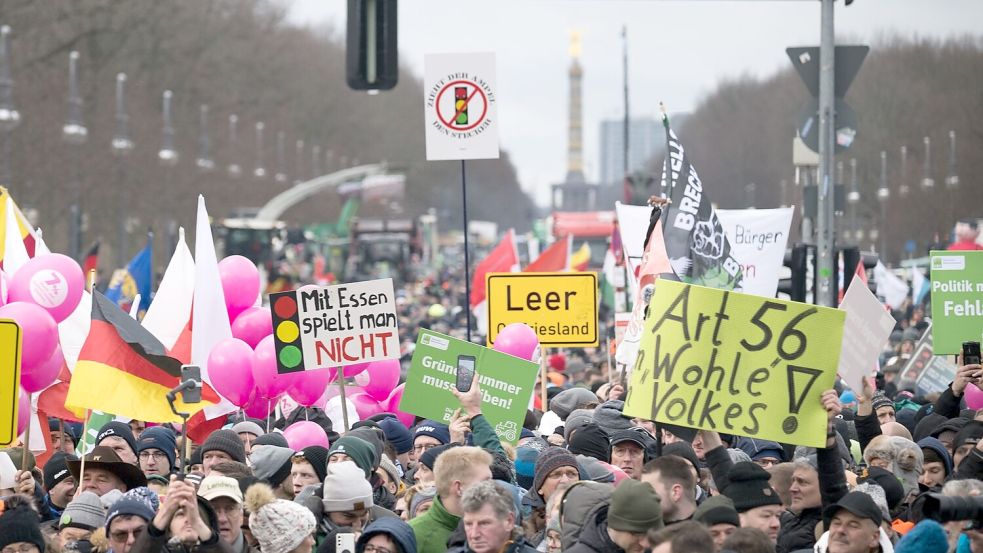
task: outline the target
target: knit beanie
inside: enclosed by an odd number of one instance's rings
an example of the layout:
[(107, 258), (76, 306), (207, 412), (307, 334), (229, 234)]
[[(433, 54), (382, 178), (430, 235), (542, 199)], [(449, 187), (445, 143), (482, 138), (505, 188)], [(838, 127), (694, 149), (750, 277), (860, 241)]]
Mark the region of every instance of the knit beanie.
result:
[(244, 447), (241, 440), (237, 434), (230, 429), (221, 429), (216, 431), (212, 432), (200, 448), (203, 459), (209, 451), (220, 451), (229, 455), (232, 459), (241, 463), (246, 463), (246, 455)]
[(401, 479), (401, 475), (400, 471), (388, 456), (384, 455), (380, 463), (380, 467), (389, 477), (389, 479), (399, 487)]
[(350, 461), (331, 464), (324, 480), (322, 502), (325, 513), (367, 509), (373, 507), (373, 492), (372, 487), (360, 468)]
[(370, 443), (360, 438), (351, 436), (344, 436), (333, 444), (327, 453), (327, 461), (335, 454), (343, 454), (349, 457), (364, 473), (364, 477), (368, 479), (374, 471), (374, 449)]
[(776, 442), (767, 440), (748, 438), (740, 438), (737, 442), (736, 447), (746, 452), (753, 462), (754, 461), (763, 458), (775, 458), (780, 462), (785, 460), (785, 455), (784, 448)]
[(84, 491), (68, 504), (61, 515), (57, 528), (59, 529), (67, 527), (79, 528), (90, 531), (103, 526), (106, 514), (98, 495), (90, 491)]
[(565, 438), (568, 442), (571, 436), (577, 431), (589, 423), (593, 422), (594, 409), (576, 409), (568, 416), (564, 422), (564, 428)]
[(535, 464), (541, 452), (538, 448), (524, 446), (520, 446), (516, 451), (516, 456), (515, 463), (517, 482), (521, 487), (527, 490), (532, 489), (535, 472)]
[(693, 519), (709, 527), (718, 524), (728, 524), (739, 527), (740, 523), (739, 515), (732, 500), (726, 496), (722, 495), (717, 495), (709, 498), (699, 505), (693, 515)]
[(608, 434), (599, 426), (595, 423), (591, 422), (583, 426), (577, 431), (573, 435), (569, 440), (568, 448), (572, 454), (580, 454), (592, 457), (602, 461), (607, 461), (610, 455), (609, 438)]
[(155, 509), (149, 495), (143, 492), (138, 492), (139, 487), (125, 493), (109, 507), (105, 525), (107, 533), (110, 531), (113, 520), (118, 516), (125, 515), (137, 516), (149, 522), (155, 517)]
[(879, 467), (869, 467), (862, 471), (858, 480), (859, 483), (870, 483), (878, 485), (884, 492), (887, 505), (889, 510), (893, 510), (901, 503), (904, 498), (904, 488), (898, 479), (892, 472)]
[(595, 409), (593, 416), (594, 422), (603, 429), (610, 435), (619, 430), (625, 430), (631, 428), (632, 424), (630, 418), (624, 416), (622, 412), (624, 406), (624, 402), (619, 400), (612, 400), (603, 403)]
[(414, 433), (414, 442), (417, 436), (428, 436), (437, 440), (442, 444), (446, 444), (450, 442), (450, 434), (449, 429), (446, 425), (430, 419), (425, 419), (418, 424)]
[(291, 467), (291, 459), (294, 454), (293, 450), (287, 447), (268, 445), (253, 451), (250, 456), (254, 475), (258, 478), (267, 482), (274, 488), (278, 486), (289, 476)]
[(30, 505), (30, 500), (27, 496), (15, 495), (6, 498), (6, 509), (0, 517), (0, 549), (12, 544), (20, 542), (25, 542), (35, 545), (39, 551), (45, 551), (45, 542), (40, 527), (40, 518), (38, 514)]
[(113, 436), (121, 438), (125, 441), (136, 456), (138, 452), (136, 441), (129, 424), (119, 421), (114, 421), (109, 422), (102, 426), (97, 435), (96, 440), (94, 445), (98, 446), (105, 438)]
[(327, 468), (328, 450), (322, 446), (315, 445), (306, 447), (294, 455), (294, 459), (301, 458), (305, 460), (312, 465), (319, 480), (323, 482)]
[(245, 420), (237, 423), (232, 426), (232, 431), (237, 434), (244, 433), (252, 434), (255, 436), (259, 437), (265, 434), (262, 427), (257, 422), (250, 420)]
[(420, 457), (419, 462), (428, 468), (432, 471), (434, 467), (437, 457), (445, 451), (455, 447), (459, 447), (459, 444), (453, 443), (443, 445), (431, 448), (424, 452)]
[(546, 450), (539, 455), (535, 463), (534, 476), (533, 484), (529, 491), (538, 495), (540, 489), (548, 476), (552, 471), (565, 466), (574, 468), (579, 472), (580, 468), (574, 455), (566, 449), (554, 447)]
[(379, 426), (383, 431), (387, 440), (393, 447), (397, 454), (407, 453), (413, 449), (413, 436), (408, 429), (402, 422), (395, 418), (386, 418), (379, 422)]
[(409, 508), (410, 518), (414, 518), (416, 512), (421, 505), (426, 502), (432, 502), (436, 495), (436, 488), (432, 486), (428, 486), (421, 489), (414, 494), (410, 502)]
[(871, 401), (872, 407), (872, 411), (876, 414), (877, 410), (882, 407), (889, 406), (894, 407), (894, 403), (882, 392), (878, 391), (874, 393)]
[(769, 484), (770, 474), (763, 468), (751, 462), (742, 462), (734, 465), (729, 473), (730, 479), (728, 485), (721, 492), (732, 500), (737, 511), (742, 513), (754, 508), (767, 505), (781, 505), (782, 502), (778, 494)]
[(373, 471), (378, 467), (385, 450), (385, 438), (381, 429), (376, 425), (371, 426), (366, 426), (347, 432), (345, 437), (351, 437), (358, 438), (366, 442), (372, 447), (370, 451), (372, 455), (372, 463), (371, 467)]
[(866, 482), (857, 485), (850, 491), (862, 492), (871, 498), (880, 510), (884, 520), (890, 522), (892, 519), (887, 503), (886, 495), (884, 489), (875, 483), (871, 482)]
[(894, 547), (895, 553), (947, 553), (949, 546), (946, 530), (936, 521), (929, 519), (924, 519), (907, 532)]
[(599, 399), (594, 393), (587, 389), (576, 387), (561, 392), (554, 397), (549, 403), (549, 409), (559, 416), (560, 419), (565, 421), (571, 413), (581, 405), (588, 403), (600, 403)]
[(175, 434), (169, 429), (161, 426), (154, 426), (143, 431), (138, 442), (138, 453), (148, 449), (157, 449), (163, 452), (167, 458), (171, 468), (174, 468), (176, 451), (177, 447)]
[(7, 453), (14, 466), (17, 471), (24, 470), (33, 470), (36, 465), (36, 460), (34, 455), (29, 450), (25, 453), (23, 447), (14, 447), (10, 448), (6, 448), (0, 451)]
[(577, 455), (576, 458), (579, 465), (581, 474), (585, 474), (587, 479), (595, 482), (610, 483), (614, 483), (614, 474), (609, 468), (608, 464), (593, 457), (582, 455)]
[(78, 461), (78, 457), (69, 453), (60, 452), (53, 454), (43, 468), (43, 482), (45, 491), (49, 491), (58, 484), (71, 476), (67, 463), (69, 460), (74, 461)]
[(608, 515), (608, 526), (615, 530), (636, 533), (645, 533), (650, 529), (659, 529), (663, 527), (661, 503), (660, 498), (649, 483), (629, 479), (623, 482), (617, 487), (612, 495)]
[(289, 445), (284, 435), (280, 432), (269, 432), (271, 433), (264, 434), (258, 437), (253, 443), (253, 448), (260, 446), (271, 445), (279, 447), (288, 448)]
[(244, 504), (246, 511), (250, 513), (249, 522), (250, 531), (257, 540), (263, 553), (289, 553), (298, 547), (302, 541), (314, 531), (317, 524), (316, 519), (309, 509), (297, 503), (276, 498), (271, 488), (264, 484), (255, 484), (246, 491)]

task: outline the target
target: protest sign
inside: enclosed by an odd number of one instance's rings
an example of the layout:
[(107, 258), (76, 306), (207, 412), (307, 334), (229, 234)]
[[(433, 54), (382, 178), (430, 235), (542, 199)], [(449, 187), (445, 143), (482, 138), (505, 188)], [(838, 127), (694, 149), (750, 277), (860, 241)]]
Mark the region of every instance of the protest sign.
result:
[(839, 310), (674, 282), (659, 280), (652, 301), (631, 381), (623, 414), (662, 422), (820, 448), (826, 440), (826, 414), (819, 400), (822, 392), (833, 387), (840, 354), (845, 313)]
[(494, 53), (426, 54), (424, 61), (424, 99), (426, 156), (427, 160), (499, 159), (498, 123), (496, 105), (497, 90)]
[(488, 324), (488, 344), (492, 345), (500, 330), (513, 323), (524, 323), (535, 331), (542, 347), (585, 347), (598, 345), (598, 290), (596, 273), (576, 272), (556, 272), (552, 273), (489, 273), (486, 277), (486, 293)]
[(934, 353), (955, 354), (960, 353), (962, 341), (980, 341), (983, 333), (983, 251), (932, 251), (930, 264), (931, 276), (931, 296), (933, 327)]
[(846, 313), (839, 367), (839, 374), (851, 388), (857, 391), (862, 390), (863, 378), (869, 376), (873, 370), (877, 368), (877, 359), (895, 326), (896, 322), (870, 290), (865, 283), (859, 279), (854, 279), (848, 289), (839, 308)]
[(22, 335), (20, 327), (15, 321), (7, 319), (0, 319), (0, 445), (6, 445), (11, 443), (17, 438), (18, 406), (19, 402), (21, 353)]
[(652, 207), (624, 204), (616, 201), (616, 212), (621, 238), (628, 278), (628, 286), (632, 299), (638, 295), (638, 273), (640, 269), (644, 253), (644, 244), (652, 210)]
[(421, 329), (412, 359), (399, 409), (405, 412), (447, 423), (460, 404), (450, 389), (455, 386), (458, 367), (465, 363), (473, 363), (482, 398), (482, 413), (502, 440), (515, 444), (518, 440), (539, 369), (538, 364), (432, 331)]
[(955, 363), (943, 356), (935, 355), (932, 328), (926, 329), (911, 355), (901, 371), (899, 377), (902, 381), (915, 381), (916, 391), (921, 395), (943, 392), (954, 379), (958, 368)]
[(779, 272), (783, 266), (784, 256), (794, 209), (790, 208), (729, 210), (718, 209), (716, 212), (726, 235), (729, 240), (735, 257), (740, 263), (743, 276), (740, 291), (771, 298), (775, 296), (779, 280)]
[(293, 291), (271, 294), (270, 301), (273, 323), (273, 332), (278, 371), (282, 373), (330, 367), (344, 366), (400, 357), (395, 298), (392, 278), (322, 287), (309, 286)]

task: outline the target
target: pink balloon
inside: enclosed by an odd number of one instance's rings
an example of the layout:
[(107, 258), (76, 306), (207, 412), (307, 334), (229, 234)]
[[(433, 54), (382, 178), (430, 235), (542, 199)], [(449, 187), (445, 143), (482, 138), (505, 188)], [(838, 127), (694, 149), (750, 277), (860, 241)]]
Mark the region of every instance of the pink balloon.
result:
[(347, 379), (355, 376), (359, 374), (368, 369), (368, 368), (371, 363), (365, 362), (366, 363), (361, 363), (350, 365), (344, 367), (344, 375)]
[(249, 401), (242, 408), (245, 414), (250, 417), (260, 419), (265, 419), (273, 410), (278, 400), (274, 399), (258, 398), (254, 396), (250, 396)]
[(58, 376), (64, 363), (64, 357), (60, 345), (56, 345), (56, 348), (48, 360), (28, 370), (21, 371), (21, 386), (29, 393), (39, 392), (54, 383)]
[(356, 388), (357, 392), (347, 395), (347, 401), (354, 406), (360, 418), (364, 420), (374, 415), (386, 411), (385, 406), (380, 402), (370, 396), (360, 389)]
[(19, 389), (18, 408), (17, 435), (21, 435), (26, 430), (30, 420), (31, 410), (30, 396), (23, 388)]
[(9, 284), (8, 300), (12, 302), (18, 301), (32, 303), (45, 309), (57, 322), (61, 322), (73, 312), (80, 302), (85, 285), (84, 275), (78, 263), (69, 257), (61, 254), (45, 254), (31, 259), (14, 274)]
[(383, 402), (387, 399), (395, 386), (399, 383), (400, 373), (400, 363), (398, 359), (377, 361), (369, 363), (365, 371), (355, 377), (356, 384), (360, 385), (366, 394), (373, 398)]
[(287, 390), (299, 373), (281, 374), (277, 373), (277, 367), (275, 347), (272, 334), (262, 339), (257, 345), (252, 357), (252, 371), (254, 383), (258, 397), (265, 398), (276, 398)]
[(48, 360), (52, 355), (58, 343), (58, 332), (57, 323), (46, 310), (32, 303), (14, 301), (0, 308), (0, 319), (13, 319), (21, 326), (22, 336), (21, 368), (23, 372), (30, 372)]
[(531, 360), (536, 348), (539, 344), (538, 338), (534, 331), (527, 325), (520, 323), (512, 323), (503, 328), (498, 334), (492, 347), (497, 351), (527, 360)]
[(415, 421), (415, 415), (401, 411), (399, 407), (405, 387), (405, 383), (394, 388), (390, 394), (386, 401), (386, 411), (394, 413), (401, 422), (409, 428), (411, 428)]
[(293, 382), (287, 390), (288, 395), (300, 404), (306, 407), (309, 407), (317, 403), (324, 394), (326, 389), (335, 377), (335, 373), (334, 369), (318, 369), (304, 372), (302, 376), (295, 378)]
[(231, 324), (231, 329), (233, 337), (238, 338), (250, 346), (250, 348), (255, 348), (260, 341), (267, 336), (271, 335), (273, 331), (272, 324), (272, 318), (270, 308), (253, 306), (247, 308), (239, 314)]
[(215, 345), (209, 354), (208, 361), (208, 373), (216, 391), (236, 406), (243, 407), (248, 401), (254, 387), (253, 370), (253, 349), (245, 342), (236, 338), (228, 338)]
[(260, 277), (257, 267), (248, 259), (242, 256), (234, 255), (225, 258), (219, 262), (218, 267), (226, 305), (229, 312), (230, 320), (234, 320), (236, 315), (255, 304), (260, 292)]
[(287, 441), (290, 448), (297, 451), (309, 446), (319, 445), (326, 448), (330, 448), (330, 444), (327, 436), (323, 428), (316, 423), (308, 421), (299, 421), (288, 426), (283, 433)]
[(965, 387), (964, 395), (967, 407), (973, 409), (983, 409), (983, 391), (976, 384), (971, 384)]

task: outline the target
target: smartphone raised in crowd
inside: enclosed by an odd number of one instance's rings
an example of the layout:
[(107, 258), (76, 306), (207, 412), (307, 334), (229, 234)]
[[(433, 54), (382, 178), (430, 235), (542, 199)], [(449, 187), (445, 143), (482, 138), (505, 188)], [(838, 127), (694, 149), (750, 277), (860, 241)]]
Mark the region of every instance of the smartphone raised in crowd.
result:
[(962, 343), (963, 365), (980, 364), (981, 358), (980, 342), (972, 341), (967, 341)]
[(456, 385), (457, 390), (463, 393), (468, 392), (471, 388), (475, 371), (475, 357), (468, 355), (459, 355), (457, 360)]
[(181, 369), (181, 378), (182, 382), (192, 380), (196, 382), (196, 386), (190, 389), (186, 389), (181, 392), (184, 404), (195, 404), (201, 402), (201, 387), (202, 380), (200, 367), (196, 365), (183, 365)]
[(336, 535), (336, 544), (335, 551), (338, 553), (355, 553), (355, 533), (340, 533)]

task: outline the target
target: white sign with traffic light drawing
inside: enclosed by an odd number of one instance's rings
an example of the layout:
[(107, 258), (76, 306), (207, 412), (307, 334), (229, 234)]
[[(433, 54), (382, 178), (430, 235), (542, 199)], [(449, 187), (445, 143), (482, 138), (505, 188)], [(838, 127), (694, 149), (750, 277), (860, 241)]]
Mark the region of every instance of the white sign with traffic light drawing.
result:
[(425, 55), (424, 104), (426, 135), (426, 160), (499, 159), (498, 121), (497, 116), (497, 90), (494, 53), (458, 53), (454, 54), (429, 54)]
[(877, 359), (896, 324), (895, 320), (862, 280), (854, 277), (839, 307), (846, 313), (838, 373), (855, 392), (860, 392), (862, 388), (862, 378), (871, 375), (872, 371), (878, 368)]

